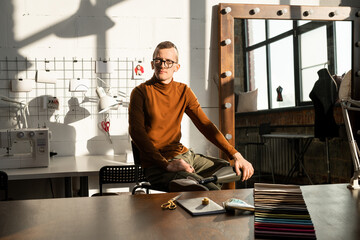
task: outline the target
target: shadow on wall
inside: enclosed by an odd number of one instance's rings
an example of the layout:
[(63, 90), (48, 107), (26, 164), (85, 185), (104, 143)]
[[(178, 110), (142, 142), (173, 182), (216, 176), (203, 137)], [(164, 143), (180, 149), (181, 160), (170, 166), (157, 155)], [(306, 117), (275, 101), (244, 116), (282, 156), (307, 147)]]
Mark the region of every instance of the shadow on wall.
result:
[(51, 132), (50, 150), (57, 153), (58, 155), (63, 156), (75, 155), (75, 150), (76, 132), (75, 128), (66, 124), (59, 122), (58, 115), (54, 115), (56, 109), (46, 108), (44, 106), (46, 103), (46, 99), (50, 99), (54, 96), (47, 95), (43, 95), (38, 97), (31, 100), (28, 105), (28, 114), (27, 119), (29, 128), (48, 127)]
[(122, 155), (127, 152), (131, 151), (130, 142), (129, 137), (126, 135), (121, 135), (111, 136), (111, 143), (110, 141), (105, 133), (101, 134), (101, 132), (99, 135), (92, 138), (87, 141), (87, 149), (90, 155)]
[(124, 131), (119, 132), (119, 126), (126, 126), (128, 123), (128, 118), (121, 117), (117, 118), (108, 118), (108, 114), (105, 114), (103, 120), (99, 120), (96, 126), (94, 124), (93, 127), (97, 128), (97, 135), (92, 138), (87, 140), (87, 150), (90, 155), (122, 155), (127, 152), (131, 151), (130, 140), (130, 136), (126, 133), (122, 132)]
[(66, 115), (64, 119), (64, 124), (68, 124), (73, 123), (88, 117), (89, 115), (90, 117), (90, 112), (85, 108), (80, 106), (80, 104), (78, 98), (74, 97), (72, 97), (68, 100), (68, 104), (69, 110)]
[[(42, 39), (46, 37), (51, 34), (54, 34), (62, 38), (75, 38), (84, 36), (95, 35), (99, 36), (100, 39), (103, 39), (106, 31), (115, 25), (113, 21), (106, 15), (106, 11), (112, 6), (118, 3), (122, 2), (122, 0), (117, 0), (109, 2), (103, 3), (106, 1), (96, 1), (96, 4), (92, 4), (90, 0), (82, 0), (77, 11), (73, 15), (59, 23), (52, 26), (48, 28), (36, 33), (21, 41), (16, 44), (20, 48)], [(101, 26), (95, 26), (92, 24), (100, 24), (95, 22), (87, 20), (91, 20), (95, 16), (99, 16), (105, 18), (105, 20), (101, 21)], [(101, 48), (107, 42), (98, 42), (96, 48)], [(87, 21), (81, 21), (81, 17), (85, 17)], [(101, 58), (101, 55), (97, 56)]]

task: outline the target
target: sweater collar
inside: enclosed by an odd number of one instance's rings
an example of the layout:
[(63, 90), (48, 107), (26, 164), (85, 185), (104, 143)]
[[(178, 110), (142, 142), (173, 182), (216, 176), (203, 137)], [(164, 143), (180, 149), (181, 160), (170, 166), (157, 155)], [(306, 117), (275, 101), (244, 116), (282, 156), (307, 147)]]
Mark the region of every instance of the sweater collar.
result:
[(171, 88), (174, 83), (174, 82), (173, 78), (170, 83), (166, 84), (162, 83), (161, 81), (157, 79), (155, 75), (154, 74), (151, 80), (151, 81), (155, 87), (159, 89), (166, 90), (170, 88)]

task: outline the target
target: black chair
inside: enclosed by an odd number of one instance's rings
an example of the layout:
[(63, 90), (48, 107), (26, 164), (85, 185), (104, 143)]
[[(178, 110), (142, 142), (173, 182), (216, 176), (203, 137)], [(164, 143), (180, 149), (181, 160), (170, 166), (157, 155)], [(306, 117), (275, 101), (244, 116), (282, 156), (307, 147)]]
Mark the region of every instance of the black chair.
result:
[(100, 169), (99, 174), (99, 188), (100, 192), (96, 194), (92, 195), (93, 196), (118, 195), (118, 193), (103, 193), (103, 185), (107, 184), (134, 183), (135, 184), (132, 190), (133, 195), (141, 192), (140, 189), (145, 189), (146, 193), (149, 194), (151, 190), (155, 190), (164, 192), (167, 190), (162, 188), (153, 186), (147, 181), (140, 163), (140, 152), (136, 145), (131, 141), (132, 146), (134, 161), (134, 165), (125, 165), (121, 166), (117, 165), (105, 166)]
[(93, 196), (115, 195), (118, 195), (118, 193), (104, 193), (103, 190), (103, 185), (108, 184), (132, 183), (137, 184), (138, 182), (138, 175), (139, 175), (137, 167), (134, 165), (125, 165), (123, 166), (115, 165), (113, 166), (104, 166), (100, 169), (99, 174), (99, 190), (100, 190), (99, 194), (94, 194)]
[[(266, 153), (267, 145), (266, 141), (263, 139), (262, 135), (271, 133), (271, 128), (270, 123), (263, 123), (259, 125), (258, 132), (256, 136), (257, 140), (251, 140), (246, 142), (240, 143), (240, 145), (244, 145), (245, 149), (245, 157), (248, 161), (250, 157), (249, 152), (249, 147), (252, 146), (255, 148), (255, 157), (254, 161), (251, 161), (254, 166), (255, 172), (253, 178), (258, 178), (258, 181), (261, 182), (261, 177), (265, 177), (266, 175), (262, 173), (262, 153)], [(272, 155), (271, 157), (271, 153), (269, 157), (270, 158), (270, 162), (271, 172), (272, 182), (275, 183), (274, 169)], [(270, 150), (269, 147), (268, 150)], [(247, 183), (244, 184), (247, 185)]]
[(0, 197), (0, 200), (5, 200), (4, 201), (8, 200), (8, 176), (6, 172), (2, 171), (0, 171), (0, 192), (1, 190), (4, 194), (4, 198), (2, 199)]
[(148, 182), (144, 174), (143, 170), (141, 166), (140, 154), (140, 150), (139, 149), (133, 141), (131, 141), (132, 150), (133, 154), (134, 162), (135, 166), (137, 169), (138, 176), (137, 183), (133, 189), (132, 194), (135, 194), (138, 189), (145, 189), (147, 194), (151, 193), (150, 192), (150, 190), (154, 190), (164, 192), (168, 192), (168, 189), (164, 189), (163, 187), (157, 186), (152, 185), (150, 182)]

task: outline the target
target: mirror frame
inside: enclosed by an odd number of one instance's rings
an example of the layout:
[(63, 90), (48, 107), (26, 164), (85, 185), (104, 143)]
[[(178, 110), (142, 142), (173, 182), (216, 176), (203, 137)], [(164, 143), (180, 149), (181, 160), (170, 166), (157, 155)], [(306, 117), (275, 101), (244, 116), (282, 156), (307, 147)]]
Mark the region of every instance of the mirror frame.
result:
[[(296, 20), (304, 20), (345, 21), (352, 21), (352, 88), (351, 95), (353, 99), (360, 100), (360, 8), (347, 7), (343, 6), (339, 7), (309, 6), (250, 4), (238, 4), (220, 3), (218, 8), (219, 24), (219, 107), (220, 111), (219, 116), (219, 127), (221, 131), (232, 145), (235, 146), (235, 110), (234, 83), (234, 74), (235, 70), (234, 57), (234, 18), (245, 19), (273, 19)], [(225, 154), (221, 153), (221, 157), (226, 158)], [(229, 43), (228, 39), (232, 41)]]

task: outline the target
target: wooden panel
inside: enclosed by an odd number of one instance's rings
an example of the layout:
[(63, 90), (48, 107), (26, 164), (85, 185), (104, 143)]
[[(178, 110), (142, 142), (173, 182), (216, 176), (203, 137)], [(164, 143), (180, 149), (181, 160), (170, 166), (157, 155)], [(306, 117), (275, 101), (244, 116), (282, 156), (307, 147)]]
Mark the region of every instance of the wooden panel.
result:
[[(226, 39), (230, 39), (234, 43), (234, 19), (228, 14), (222, 14), (221, 11), (222, 8), (220, 4), (219, 12), (220, 10), (219, 19), (219, 28), (221, 33), (221, 37), (219, 39), (219, 59), (220, 63), (219, 74), (220, 74), (219, 79), (220, 82), (219, 87), (220, 121), (220, 129), (224, 135), (231, 134), (232, 138), (227, 140), (232, 144), (234, 144), (234, 122), (233, 120), (235, 116), (234, 89), (234, 44), (224, 45), (220, 43)], [(231, 72), (231, 76), (225, 76), (225, 72), (229, 71)], [(231, 104), (231, 107), (225, 108), (225, 103)]]
[[(219, 37), (219, 105), (219, 115), (220, 129), (222, 133), (226, 136), (231, 145), (235, 146), (235, 127), (234, 122), (235, 116), (234, 85), (234, 44), (225, 45), (220, 43), (226, 39), (230, 39), (233, 44), (234, 40), (234, 20), (232, 16), (228, 14), (221, 13), (223, 8), (220, 3), (219, 12), (219, 28), (221, 33)], [(224, 189), (231, 188), (231, 189), (235, 188), (235, 183), (233, 183), (224, 185)], [(225, 154), (221, 152), (220, 157), (225, 159), (229, 158)], [(225, 76), (225, 72), (229, 72), (228, 71), (232, 72), (230, 76)], [(230, 107), (226, 108), (226, 104), (229, 105), (230, 103)]]
[[(230, 7), (231, 9), (230, 15), (231, 15), (235, 18), (260, 19), (293, 19), (316, 20), (325, 20), (329, 21), (348, 20), (353, 20), (355, 16), (356, 9), (349, 7), (334, 7), (312, 6), (292, 6), (286, 5), (246, 4), (222, 4), (221, 7), (223, 8)], [(305, 15), (307, 11), (308, 15)]]

